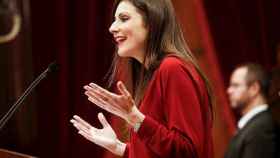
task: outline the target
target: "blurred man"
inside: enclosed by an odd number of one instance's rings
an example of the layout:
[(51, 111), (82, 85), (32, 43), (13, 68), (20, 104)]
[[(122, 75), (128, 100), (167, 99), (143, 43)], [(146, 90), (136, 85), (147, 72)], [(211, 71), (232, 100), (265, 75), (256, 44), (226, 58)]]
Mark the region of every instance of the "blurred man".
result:
[(268, 108), (266, 96), (268, 90), (269, 82), (267, 74), (261, 66), (256, 64), (248, 64), (237, 67), (232, 74), (229, 87), (227, 91), (232, 108), (238, 112), (241, 116), (241, 118), (238, 122), (238, 130), (236, 134), (231, 141), (225, 156), (225, 158), (273, 158), (277, 157), (276, 153), (277, 149), (277, 138), (276, 129), (272, 117)]

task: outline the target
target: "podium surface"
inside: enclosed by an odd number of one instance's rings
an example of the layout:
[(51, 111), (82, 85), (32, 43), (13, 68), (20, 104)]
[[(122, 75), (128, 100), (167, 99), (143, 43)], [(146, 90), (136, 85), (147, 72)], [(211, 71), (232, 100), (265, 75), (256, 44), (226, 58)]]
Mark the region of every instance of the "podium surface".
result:
[(0, 149), (0, 158), (36, 158), (36, 157), (20, 153), (12, 151), (11, 151), (4, 149)]

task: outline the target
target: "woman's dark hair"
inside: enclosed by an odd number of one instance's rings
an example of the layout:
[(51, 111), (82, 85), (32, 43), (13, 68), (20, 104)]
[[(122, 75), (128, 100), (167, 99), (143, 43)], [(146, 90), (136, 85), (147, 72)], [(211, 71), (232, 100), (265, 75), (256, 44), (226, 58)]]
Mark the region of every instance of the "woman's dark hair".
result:
[[(203, 74), (196, 60), (192, 54), (184, 39), (183, 34), (179, 25), (176, 18), (173, 6), (170, 0), (116, 0), (114, 6), (113, 11), (113, 15), (115, 12), (117, 7), (121, 1), (127, 1), (134, 5), (142, 16), (145, 24), (148, 29), (148, 35), (146, 43), (146, 53), (144, 56), (144, 61), (146, 68), (135, 59), (129, 58), (126, 67), (128, 64), (131, 68), (131, 73), (129, 73), (132, 78), (132, 92), (137, 105), (142, 98), (144, 94), (147, 84), (150, 80), (154, 71), (159, 65), (162, 59), (168, 54), (173, 54), (177, 56), (186, 61), (193, 63), (193, 64), (201, 76), (204, 81), (205, 81), (211, 106), (210, 107), (212, 111), (213, 96), (212, 98), (211, 93), (210, 85), (207, 79)], [(111, 68), (111, 72), (110, 85), (112, 85), (117, 74), (121, 72), (122, 67), (119, 67), (119, 64), (123, 63), (116, 52), (113, 64)]]

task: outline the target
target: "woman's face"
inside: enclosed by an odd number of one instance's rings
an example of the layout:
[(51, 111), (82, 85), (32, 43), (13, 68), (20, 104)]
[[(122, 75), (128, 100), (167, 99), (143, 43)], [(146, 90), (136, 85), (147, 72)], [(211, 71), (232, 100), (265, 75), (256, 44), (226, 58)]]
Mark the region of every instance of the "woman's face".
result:
[(125, 1), (120, 2), (116, 10), (115, 15), (115, 19), (111, 26), (109, 30), (113, 35), (117, 46), (117, 52), (119, 56), (124, 57), (132, 57), (142, 63), (144, 57), (146, 45), (146, 40), (148, 32), (147, 28), (145, 26), (142, 15), (138, 12), (136, 7), (134, 7), (130, 2), (123, 0)]

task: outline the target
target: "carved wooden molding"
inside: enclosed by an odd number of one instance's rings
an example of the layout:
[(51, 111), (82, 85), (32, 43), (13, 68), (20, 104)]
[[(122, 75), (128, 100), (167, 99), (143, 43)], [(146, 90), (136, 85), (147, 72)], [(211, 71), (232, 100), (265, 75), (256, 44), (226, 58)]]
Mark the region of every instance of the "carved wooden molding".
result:
[(18, 34), (20, 30), (21, 26), (21, 18), (19, 14), (15, 14), (13, 17), (13, 25), (10, 32), (4, 35), (0, 35), (0, 43), (5, 43), (10, 41), (14, 39)]

